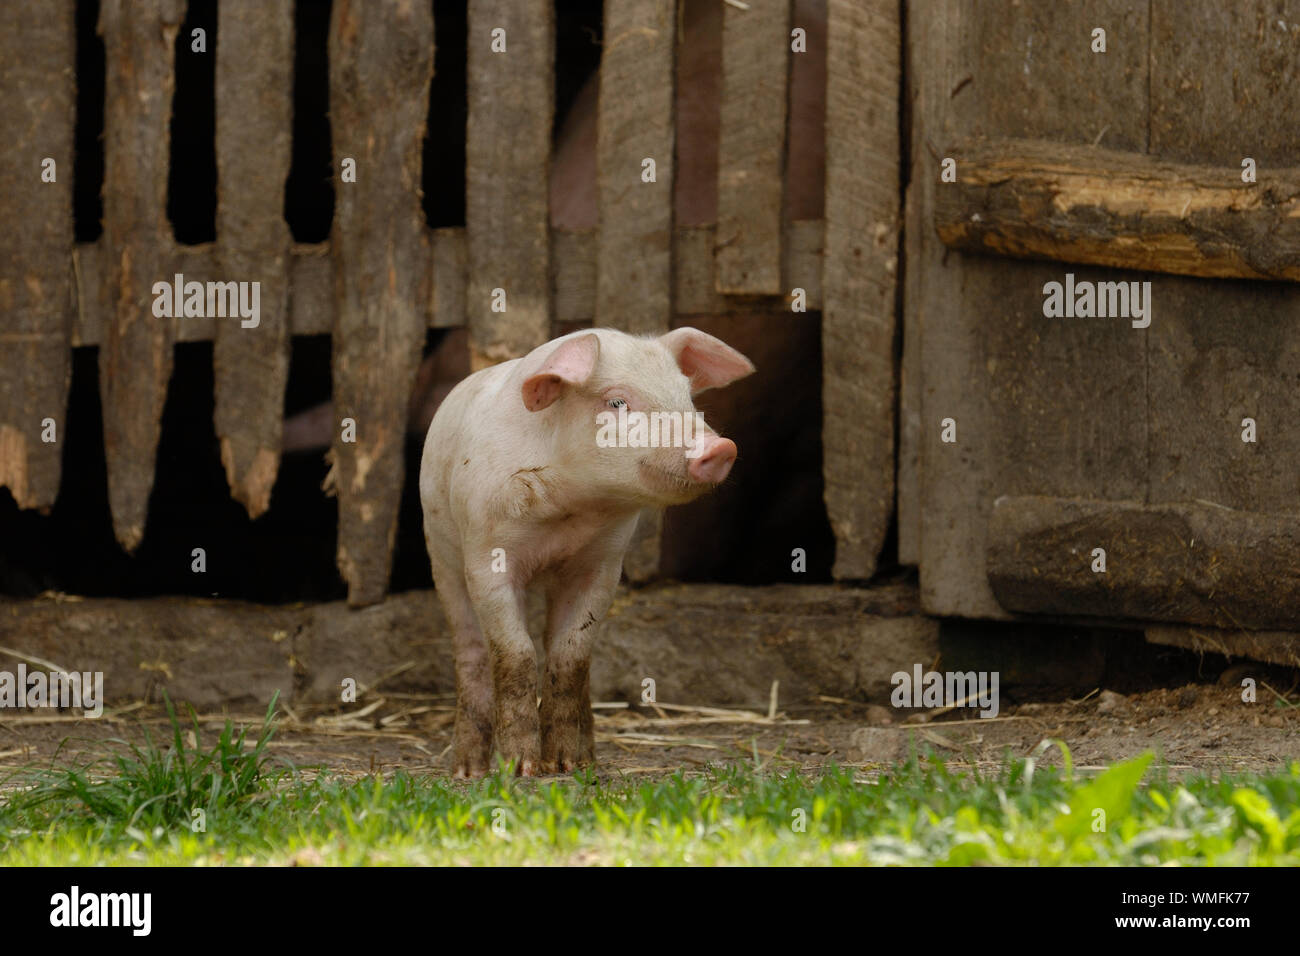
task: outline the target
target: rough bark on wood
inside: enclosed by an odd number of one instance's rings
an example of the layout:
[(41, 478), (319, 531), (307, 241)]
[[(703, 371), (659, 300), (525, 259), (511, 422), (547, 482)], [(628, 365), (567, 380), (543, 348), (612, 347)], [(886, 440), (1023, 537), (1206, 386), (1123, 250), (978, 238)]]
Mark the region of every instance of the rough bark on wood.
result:
[[(1293, 627), (1300, 618), (1300, 516), (1231, 510), (1199, 502), (1144, 505), (1136, 502), (1027, 496), (1002, 498), (995, 504), (989, 526), (987, 563), (990, 586), (1003, 607), (1016, 612), (1182, 622), (1223, 628), (1278, 629)], [(1093, 569), (1101, 558), (1094, 549), (1104, 549), (1104, 573)]]
[[(674, 138), (674, 73), (676, 38), (676, 3), (672, 0), (607, 0), (604, 15), (604, 46), (601, 60), (597, 123), (599, 225), (598, 229), (595, 324), (638, 334), (661, 334), (668, 331), (672, 314), (671, 242), (673, 230)], [(646, 581), (658, 573), (662, 510), (643, 510), (623, 566), (630, 581)], [(655, 163), (655, 181), (643, 182), (643, 160)]]
[[(552, 311), (549, 283), (549, 169), (554, 102), (554, 12), (551, 0), (470, 0), (468, 18), (468, 109), (466, 159), (466, 233), (469, 271), (466, 310), (471, 342), (471, 366), (476, 369), (523, 355), (550, 338)], [(504, 291), (506, 311), (492, 311), (497, 289)], [(505, 44), (504, 52), (492, 52), (494, 39)]]
[(99, 28), (104, 39), (106, 60), (104, 159), (104, 244), (108, 250), (110, 295), (113, 306), (98, 356), (110, 506), (117, 541), (128, 551), (136, 549), (144, 534), (164, 404), (172, 367), (175, 319), (153, 315), (153, 283), (172, 280), (173, 244), (166, 213), (174, 44), (182, 12), (169, 0), (103, 0)]
[(285, 394), (289, 363), (289, 254), (291, 239), (283, 214), (284, 186), (290, 167), (292, 116), (293, 12), (290, 5), (259, 0), (229, 0), (220, 7), (219, 40), (216, 51), (216, 152), (219, 181), (217, 215), (218, 252), (223, 282), (259, 282), (259, 319), (256, 327), (246, 327), (239, 316), (214, 318), (215, 428), (230, 491), (254, 520), (267, 510), (279, 465)]
[[(68, 4), (0, 4), (0, 87), (5, 133), (0, 139), (0, 291), (0, 487), (7, 486), (19, 508), (50, 508), (58, 495), (70, 373), (70, 341), (73, 325), (72, 269), (75, 82), (75, 28), (73, 7)], [(44, 160), (53, 160), (54, 182), (43, 182)], [(43, 441), (46, 419), (53, 420), (55, 441)]]
[(790, 0), (756, 0), (744, 8), (728, 4), (724, 9), (722, 58), (723, 78), (719, 133), (717, 250), (715, 266), (717, 291), (727, 294), (781, 294), (781, 234), (790, 57)]
[(336, 181), (337, 201), (331, 244), (339, 305), (334, 333), (333, 380), (336, 429), (345, 418), (355, 421), (355, 442), (346, 442), (341, 428), (334, 434), (332, 479), (339, 505), (338, 566), (349, 587), (349, 604), (356, 606), (380, 601), (387, 588), (403, 481), (407, 406), (421, 356), (427, 322), (429, 251), (425, 238), (419, 191), (422, 143), (433, 64), (433, 26), (430, 5), (405, 2), (376, 3), (335, 0), (330, 35), (330, 102), (335, 160), (356, 159), (356, 182)]
[(961, 250), (1205, 277), (1300, 280), (1300, 169), (1263, 168), (1258, 183), (1242, 183), (1240, 167), (1211, 167), (1172, 163), (1142, 154), (1029, 140), (1003, 140), (955, 145), (946, 152), (958, 162), (958, 181), (937, 191), (934, 226), (945, 244)]
[(874, 573), (893, 509), (895, 376), (893, 359), (896, 322), (895, 286), (899, 205), (898, 97), (900, 32), (898, 4), (879, 0), (831, 0), (828, 6), (825, 239), (823, 273), (823, 432), (825, 500), (837, 547), (833, 573), (836, 579), (867, 579)]

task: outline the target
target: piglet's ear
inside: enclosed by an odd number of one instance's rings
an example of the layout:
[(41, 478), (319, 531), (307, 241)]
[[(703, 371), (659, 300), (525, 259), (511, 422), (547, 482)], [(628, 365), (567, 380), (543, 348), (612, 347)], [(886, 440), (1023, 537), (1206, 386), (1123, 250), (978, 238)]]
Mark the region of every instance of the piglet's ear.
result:
[(555, 348), (547, 357), (539, 369), (526, 379), (522, 387), (522, 398), (529, 411), (535, 412), (546, 408), (559, 398), (565, 386), (579, 385), (588, 380), (594, 370), (599, 353), (599, 337), (594, 334), (586, 334), (567, 340)]
[(681, 371), (690, 379), (693, 395), (711, 388), (723, 387), (754, 372), (756, 368), (745, 356), (717, 338), (690, 327), (681, 327), (665, 334), (658, 339), (675, 358)]

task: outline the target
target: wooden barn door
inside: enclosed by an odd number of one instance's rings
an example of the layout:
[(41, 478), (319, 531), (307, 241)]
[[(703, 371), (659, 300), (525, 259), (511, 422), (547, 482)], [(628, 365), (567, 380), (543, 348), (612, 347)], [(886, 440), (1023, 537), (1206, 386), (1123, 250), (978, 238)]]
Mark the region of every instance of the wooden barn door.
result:
[[(901, 469), (920, 471), (916, 483), (900, 482), (900, 549), (920, 566), (924, 608), (933, 614), (996, 618), (1041, 613), (1170, 622), (1230, 629), (1294, 629), (1300, 618), (1300, 299), (1295, 203), (1300, 182), (1292, 166), (1300, 154), (1300, 3), (1157, 0), (1150, 2), (927, 2), (909, 6), (912, 185), (909, 192)], [(1071, 282), (1150, 282), (1147, 318), (1046, 317), (1044, 287)], [(956, 182), (941, 181), (944, 158), (955, 159)]]

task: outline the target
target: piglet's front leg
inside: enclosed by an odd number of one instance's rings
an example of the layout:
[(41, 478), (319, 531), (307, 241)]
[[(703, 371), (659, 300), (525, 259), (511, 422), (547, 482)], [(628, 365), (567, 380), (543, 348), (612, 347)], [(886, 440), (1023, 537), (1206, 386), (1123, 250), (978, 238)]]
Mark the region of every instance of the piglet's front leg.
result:
[(556, 576), (548, 594), (548, 615), (545, 643), (547, 659), (541, 694), (541, 756), (543, 769), (549, 773), (566, 773), (595, 763), (593, 717), (590, 699), (590, 662), (592, 647), (598, 626), (608, 611), (621, 570), (621, 561), (617, 557), (611, 563), (584, 569), (566, 569)]
[(496, 710), (495, 729), (496, 747), (499, 754), (514, 765), (516, 774), (534, 777), (541, 769), (539, 726), (537, 699), (537, 666), (536, 653), (526, 625), (524, 590), (510, 582), (506, 576), (488, 572), (467, 576), (470, 591), (491, 659)]

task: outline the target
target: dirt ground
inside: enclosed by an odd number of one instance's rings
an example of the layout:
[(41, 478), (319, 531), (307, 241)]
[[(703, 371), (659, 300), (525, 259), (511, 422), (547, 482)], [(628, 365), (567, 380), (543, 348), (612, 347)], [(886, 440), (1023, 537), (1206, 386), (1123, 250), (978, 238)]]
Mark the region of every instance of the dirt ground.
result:
[[(1081, 699), (1006, 705), (996, 718), (980, 719), (970, 710), (927, 715), (831, 698), (778, 711), (775, 719), (750, 711), (667, 704), (637, 706), (597, 705), (598, 762), (600, 775), (662, 775), (679, 769), (698, 770), (710, 763), (759, 760), (773, 769), (814, 771), (832, 763), (880, 770), (905, 757), (912, 745), (942, 754), (951, 766), (996, 767), (1004, 755), (1027, 756), (1043, 738), (1060, 738), (1068, 744), (1076, 767), (1096, 767), (1152, 748), (1168, 762), (1172, 773), (1279, 770), (1300, 757), (1300, 706), (1296, 685), (1260, 684), (1257, 703), (1243, 703), (1239, 676), (1230, 670), (1217, 682), (1149, 690), (1126, 695), (1100, 690)], [(326, 767), (345, 776), (397, 770), (446, 775), (453, 715), (450, 699), (416, 695), (390, 695), (350, 713), (284, 715), (271, 748), (274, 754), (300, 767)], [(54, 716), (9, 718), (0, 722), (0, 773), (22, 766), (84, 760), (107, 738), (141, 739), (145, 731), (165, 739), (169, 729), (160, 707), (139, 705), (93, 720)], [(211, 742), (227, 717), (256, 728), (259, 715), (200, 715), (206, 744)], [(1054, 747), (1041, 758), (1046, 763), (1060, 762)]]

